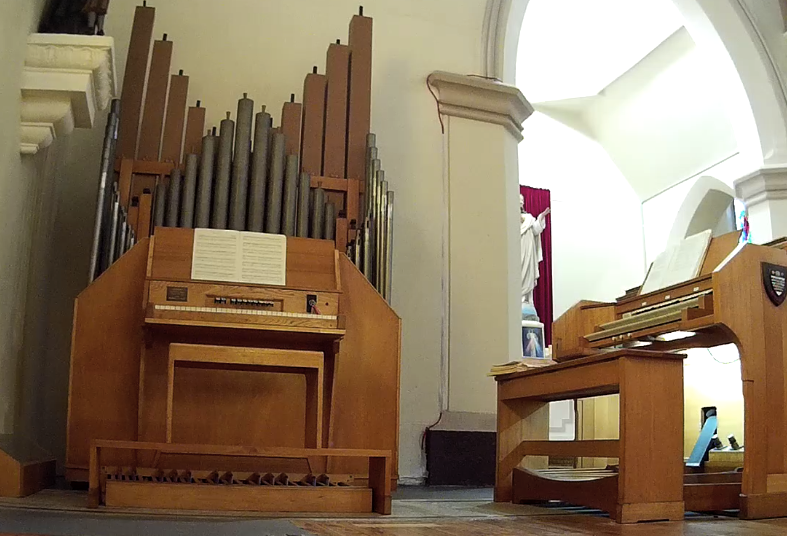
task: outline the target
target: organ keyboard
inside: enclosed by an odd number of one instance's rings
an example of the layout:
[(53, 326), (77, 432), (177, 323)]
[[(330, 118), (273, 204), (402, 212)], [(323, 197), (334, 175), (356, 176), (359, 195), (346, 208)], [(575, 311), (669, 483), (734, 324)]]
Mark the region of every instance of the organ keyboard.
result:
[(783, 382), (787, 368), (787, 307), (782, 304), (785, 294), (784, 281), (787, 274), (787, 252), (781, 247), (738, 245), (738, 232), (712, 239), (698, 277), (645, 295), (627, 295), (613, 303), (581, 301), (565, 313), (553, 323), (553, 359), (562, 362), (614, 348), (636, 346), (655, 351), (667, 351), (710, 347), (730, 343), (736, 344), (740, 353), (744, 403), (745, 437), (744, 467), (740, 493), (740, 516), (747, 519), (787, 516), (787, 394)]

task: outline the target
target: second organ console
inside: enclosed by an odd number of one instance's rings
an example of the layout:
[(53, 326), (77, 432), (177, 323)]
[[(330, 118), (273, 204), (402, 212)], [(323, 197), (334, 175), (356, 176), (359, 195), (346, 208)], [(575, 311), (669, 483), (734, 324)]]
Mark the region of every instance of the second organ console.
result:
[[(783, 304), (787, 271), (787, 252), (783, 248), (738, 243), (738, 232), (712, 239), (698, 277), (648, 293), (641, 293), (636, 289), (614, 303), (580, 302), (555, 321), (553, 327), (554, 360), (562, 363), (617, 347), (634, 347), (657, 351), (672, 351), (691, 348), (705, 348), (733, 342), (740, 352), (744, 402), (745, 448), (743, 472), (730, 474), (725, 482), (721, 476), (708, 483), (696, 479), (685, 488), (686, 509), (718, 510), (740, 508), (740, 517), (748, 519), (787, 516), (787, 392), (783, 386), (787, 364), (787, 307)], [(734, 494), (729, 493), (730, 486), (739, 486)]]

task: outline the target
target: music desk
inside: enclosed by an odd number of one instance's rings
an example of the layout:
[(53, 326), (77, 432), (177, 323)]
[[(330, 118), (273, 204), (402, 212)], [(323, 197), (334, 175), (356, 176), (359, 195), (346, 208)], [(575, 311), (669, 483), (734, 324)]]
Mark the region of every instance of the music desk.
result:
[[(182, 367), (225, 370), (239, 370), (251, 372), (265, 372), (303, 374), (306, 380), (306, 407), (305, 430), (306, 448), (318, 448), (325, 447), (323, 437), (323, 414), (331, 415), (331, 411), (330, 388), (325, 389), (326, 381), (330, 387), (333, 381), (332, 373), (325, 374), (324, 357), (323, 352), (311, 351), (187, 344), (171, 343), (169, 347), (166, 420), (166, 433), (167, 443), (172, 443), (172, 424), (174, 416), (174, 392), (175, 370)], [(251, 408), (245, 408), (248, 412), (255, 409)]]
[[(555, 365), (496, 377), (498, 398), (497, 425), (497, 459), (495, 493), (495, 502), (559, 500), (601, 509), (607, 512), (621, 524), (649, 520), (680, 520), (684, 516), (683, 477), (683, 355), (627, 349), (608, 352)], [(549, 402), (606, 395), (620, 394), (620, 440), (549, 441)], [(548, 456), (573, 457), (604, 457), (619, 458), (619, 470), (597, 478), (591, 477), (562, 480), (548, 476)]]

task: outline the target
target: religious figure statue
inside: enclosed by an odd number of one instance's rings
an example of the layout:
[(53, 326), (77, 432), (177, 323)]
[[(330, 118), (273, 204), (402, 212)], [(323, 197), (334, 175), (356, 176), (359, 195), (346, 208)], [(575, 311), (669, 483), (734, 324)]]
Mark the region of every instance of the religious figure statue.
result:
[(522, 296), (522, 319), (539, 321), (533, 302), (533, 291), (540, 275), (539, 270), (539, 264), (543, 259), (542, 248), (540, 236), (545, 228), (545, 218), (550, 212), (549, 207), (536, 217), (526, 212), (524, 205), (524, 198), (520, 193), (520, 205), (521, 217), (520, 234), (521, 256)]

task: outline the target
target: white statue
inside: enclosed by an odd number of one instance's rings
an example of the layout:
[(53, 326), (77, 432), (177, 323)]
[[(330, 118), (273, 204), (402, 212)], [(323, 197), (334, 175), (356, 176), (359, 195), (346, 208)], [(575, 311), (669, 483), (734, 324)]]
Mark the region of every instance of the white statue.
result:
[(542, 248), (540, 236), (545, 228), (545, 218), (550, 212), (549, 207), (536, 217), (526, 212), (524, 206), (524, 197), (520, 194), (521, 223), (520, 228), (521, 260), (522, 290), (522, 315), (523, 320), (529, 319), (538, 320), (533, 302), (533, 292), (539, 277), (539, 264), (543, 259)]

